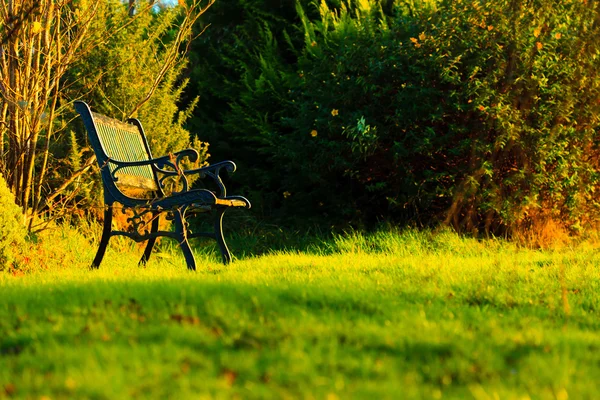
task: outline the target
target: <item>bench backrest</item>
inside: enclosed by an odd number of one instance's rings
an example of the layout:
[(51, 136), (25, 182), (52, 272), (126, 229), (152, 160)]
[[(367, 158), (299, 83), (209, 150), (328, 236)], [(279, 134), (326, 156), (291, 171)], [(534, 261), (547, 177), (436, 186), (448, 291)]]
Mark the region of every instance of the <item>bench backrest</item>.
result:
[(159, 187), (155, 173), (150, 165), (127, 167), (119, 169), (114, 175), (116, 180), (112, 176), (116, 166), (107, 162), (109, 159), (120, 161), (144, 161), (152, 158), (150, 150), (141, 125), (138, 120), (132, 119), (125, 123), (109, 117), (91, 111), (87, 104), (80, 101), (75, 101), (75, 108), (82, 118), (98, 162), (101, 169), (105, 187), (115, 186), (120, 190), (134, 188), (146, 191), (156, 191)]

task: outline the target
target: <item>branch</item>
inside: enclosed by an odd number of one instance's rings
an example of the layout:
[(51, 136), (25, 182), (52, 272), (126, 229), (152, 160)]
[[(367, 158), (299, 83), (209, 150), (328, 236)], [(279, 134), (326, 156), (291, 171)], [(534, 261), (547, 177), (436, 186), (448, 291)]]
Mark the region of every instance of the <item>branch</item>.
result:
[(72, 183), (80, 176), (87, 172), (96, 160), (96, 156), (91, 156), (86, 162), (84, 166), (76, 172), (58, 188), (50, 195), (46, 198), (45, 203), (51, 202), (54, 199), (59, 195)]
[[(179, 29), (176, 37), (170, 48), (167, 56), (161, 69), (155, 78), (150, 88), (142, 100), (139, 101), (128, 114), (128, 118), (132, 118), (147, 101), (148, 102), (164, 78), (169, 69), (171, 69), (175, 62), (179, 59), (178, 54), (179, 47), (184, 41), (187, 36), (191, 33), (191, 29), (193, 25), (202, 14), (213, 4), (215, 0), (211, 0), (204, 8), (199, 5), (199, 3), (195, 2), (188, 8), (186, 8), (186, 12), (184, 20)], [(187, 54), (189, 45), (188, 47), (187, 45), (183, 54)]]
[[(6, 22), (6, 26), (9, 26), (13, 21), (14, 25), (0, 41), (0, 45), (4, 45), (11, 39), (12, 35), (16, 34), (26, 20), (28, 20), (30, 15), (40, 6), (39, 2), (35, 1), (29, 9), (25, 11), (21, 18), (17, 18), (14, 16)], [(16, 23), (14, 20), (16, 19)]]

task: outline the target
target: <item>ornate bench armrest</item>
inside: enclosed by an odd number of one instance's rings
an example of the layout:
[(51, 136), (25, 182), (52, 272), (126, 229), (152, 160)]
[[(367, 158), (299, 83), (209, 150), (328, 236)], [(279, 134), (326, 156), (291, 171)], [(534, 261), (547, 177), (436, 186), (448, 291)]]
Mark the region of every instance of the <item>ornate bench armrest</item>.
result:
[[(220, 191), (218, 197), (221, 198), (226, 198), (226, 188), (220, 176), (220, 171), (225, 168), (230, 174), (236, 171), (236, 164), (232, 161), (223, 161), (204, 167), (195, 169), (179, 171), (168, 171), (160, 169), (158, 171), (166, 177), (182, 174), (184, 176), (198, 174), (201, 179), (207, 177), (211, 177), (218, 187)], [(187, 180), (184, 178), (184, 191), (187, 190)]]
[[(194, 162), (198, 160), (199, 156), (198, 152), (194, 149), (189, 148), (162, 157), (145, 160), (135, 161), (124, 161), (113, 159), (108, 159), (107, 163), (112, 164), (116, 166), (111, 173), (112, 178), (116, 181), (116, 173), (123, 168), (141, 166), (151, 166), (154, 171), (170, 175), (183, 175), (184, 192), (188, 190), (188, 185), (187, 180), (182, 173), (181, 162), (186, 156), (190, 161)], [(165, 170), (165, 168), (170, 168), (170, 170)]]
[(182, 150), (169, 155), (151, 159), (138, 161), (123, 161), (110, 158), (107, 163), (116, 164), (117, 166), (115, 171), (122, 168), (129, 167), (150, 165), (155, 166), (160, 170), (165, 167), (170, 167), (176, 170), (180, 169), (179, 165), (184, 157), (188, 157), (193, 162), (197, 161), (199, 154), (195, 149), (188, 149)]

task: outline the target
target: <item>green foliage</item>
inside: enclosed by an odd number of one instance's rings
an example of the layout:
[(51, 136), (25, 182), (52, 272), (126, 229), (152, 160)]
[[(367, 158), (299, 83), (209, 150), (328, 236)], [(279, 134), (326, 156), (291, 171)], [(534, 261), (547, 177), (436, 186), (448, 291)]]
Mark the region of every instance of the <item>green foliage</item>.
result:
[(9, 189), (2, 175), (0, 175), (0, 267), (0, 271), (11, 268), (17, 257), (25, 250), (25, 240), (27, 231), (23, 223), (23, 213), (21, 209), (15, 202), (15, 197)]
[[(393, 42), (384, 13), (378, 3), (366, 1), (351, 7), (343, 5), (333, 9), (323, 2), (317, 10), (309, 5), (307, 13), (299, 4), (297, 8), (300, 21), (281, 33), (266, 23), (256, 28), (253, 53), (235, 58), (241, 66), (240, 84), (224, 84), (235, 89), (236, 96), (231, 98), (230, 110), (222, 114), (225, 130), (243, 146), (253, 150), (248, 158), (238, 151), (236, 158), (240, 156), (248, 162), (260, 155), (260, 165), (250, 164), (263, 170), (261, 178), (252, 182), (271, 208), (278, 208), (280, 216), (316, 217), (334, 224), (344, 221), (373, 221), (379, 217), (389, 215), (386, 196), (397, 205), (407, 202), (395, 193), (381, 196), (381, 186), (394, 186), (396, 168), (392, 154), (368, 148), (378, 143), (379, 122), (387, 120), (390, 106), (381, 107), (369, 93), (373, 86), (370, 82), (388, 78), (389, 72), (381, 62), (373, 65), (381, 56), (383, 47), (372, 43)], [(374, 95), (381, 101), (386, 100), (384, 93)], [(408, 7), (397, 10), (408, 14)], [(401, 196), (409, 199), (413, 192)], [(383, 154), (388, 160), (380, 160)]]
[(437, 82), (450, 88), (444, 91), (451, 100), (454, 116), (461, 117), (460, 126), (448, 132), (463, 132), (459, 137), (465, 144), (460, 176), (455, 177), (455, 183), (447, 188), (453, 199), (446, 218), (455, 226), (470, 229), (498, 224), (514, 228), (532, 224), (541, 219), (553, 219), (576, 231), (590, 225), (598, 218), (598, 205), (593, 196), (598, 184), (598, 148), (596, 142), (600, 111), (600, 80), (597, 76), (599, 47), (595, 38), (600, 32), (595, 22), (598, 17), (598, 5), (580, 1), (496, 2), (459, 2), (442, 2), (440, 8), (444, 10), (423, 30), (426, 37), (418, 51), (422, 58), (430, 54), (433, 63), (442, 66)]
[[(209, 156), (207, 143), (191, 137), (190, 132), (183, 127), (197, 103), (197, 98), (191, 98), (183, 109), (179, 105), (182, 93), (189, 81), (181, 76), (186, 63), (183, 58), (172, 67), (163, 71), (167, 58), (174, 56), (168, 50), (180, 16), (178, 7), (164, 7), (156, 12), (140, 12), (133, 18), (128, 15), (127, 4), (117, 0), (103, 2), (92, 29), (99, 44), (69, 71), (68, 80), (72, 81), (70, 96), (87, 101), (94, 111), (124, 120), (130, 117), (138, 118), (142, 122), (153, 155), (160, 156), (192, 146), (201, 154), (197, 166), (204, 165)], [(75, 169), (79, 163), (73, 157), (81, 146), (85, 151), (78, 156), (89, 157), (91, 153), (84, 130), (79, 129), (77, 141), (71, 141), (63, 151), (70, 155), (68, 169)], [(89, 182), (95, 189), (87, 187), (87, 194), (101, 193), (99, 182)], [(58, 171), (56, 175), (57, 180), (65, 171)], [(107, 40), (98, 40), (104, 36)], [(88, 175), (86, 179), (94, 179)]]
[[(143, 12), (132, 19), (128, 14), (126, 5), (119, 1), (114, 0), (106, 3), (103, 13), (94, 23), (94, 30), (97, 35), (107, 35), (109, 39), (104, 41), (90, 52), (86, 59), (74, 68), (73, 73), (83, 77), (84, 88), (92, 89), (85, 97), (96, 111), (117, 118), (126, 119), (148, 95), (153, 94), (133, 116), (140, 119), (143, 123), (154, 153), (163, 155), (175, 150), (187, 147), (190, 141), (190, 135), (182, 126), (195, 106), (196, 100), (192, 99), (188, 108), (180, 111), (177, 106), (182, 91), (187, 84), (187, 80), (180, 81), (179, 77), (186, 63), (182, 61), (166, 72), (162, 79), (157, 79), (168, 55), (166, 49), (178, 17), (177, 8), (165, 8), (157, 13)], [(110, 32), (115, 28), (119, 28), (117, 32)], [(156, 85), (155, 92), (151, 92)]]
[[(232, 159), (240, 167), (231, 180), (232, 190), (246, 194), (252, 201), (252, 212), (260, 216), (285, 215), (280, 209), (283, 190), (277, 177), (281, 174), (270, 160), (270, 143), (259, 138), (260, 144), (256, 145), (255, 124), (264, 119), (269, 120), (279, 114), (278, 99), (267, 97), (259, 100), (264, 102), (256, 105), (265, 113), (253, 117), (251, 122), (241, 121), (239, 126), (229, 116), (235, 102), (247, 93), (244, 77), (248, 70), (259, 69), (261, 49), (267, 35), (280, 52), (276, 55), (279, 62), (273, 67), (278, 68), (293, 64), (297, 61), (296, 48), (301, 48), (304, 42), (300, 20), (295, 8), (297, 0), (237, 0), (233, 1), (217, 1), (202, 18), (196, 28), (204, 33), (191, 43), (189, 75), (191, 84), (186, 90), (187, 99), (200, 94), (199, 104), (186, 126), (202, 140), (210, 143), (213, 160)], [(308, 7), (312, 0), (302, 0), (301, 5)], [(310, 16), (318, 16), (318, 11), (311, 7)], [(276, 43), (284, 43), (280, 48)], [(255, 110), (248, 109), (253, 115)]]
[(209, 80), (227, 104), (207, 124), (211, 127), (222, 123), (228, 150), (253, 168), (253, 176), (246, 176), (249, 186), (257, 188), (265, 211), (277, 210), (282, 215), (325, 219), (330, 223), (370, 223), (384, 219), (422, 224), (445, 222), (458, 230), (499, 234), (528, 228), (552, 219), (574, 232), (594, 226), (600, 211), (593, 195), (598, 187), (598, 145), (600, 85), (598, 35), (598, 5), (593, 2), (514, 1), (480, 2), (473, 0), (380, 3), (374, 0), (339, 2), (321, 2), (310, 6), (298, 5), (298, 18), (288, 16), (285, 28), (273, 15), (248, 22), (234, 32), (235, 44), (218, 45), (232, 70)]

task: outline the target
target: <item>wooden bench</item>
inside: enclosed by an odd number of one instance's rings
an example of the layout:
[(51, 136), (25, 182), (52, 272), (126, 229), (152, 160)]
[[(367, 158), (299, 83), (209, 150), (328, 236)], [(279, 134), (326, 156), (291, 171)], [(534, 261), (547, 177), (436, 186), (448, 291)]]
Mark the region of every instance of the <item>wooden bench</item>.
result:
[[(157, 238), (162, 236), (178, 240), (189, 270), (196, 270), (196, 262), (188, 240), (197, 237), (208, 237), (217, 241), (225, 265), (232, 259), (223, 235), (222, 222), (225, 211), (231, 207), (251, 208), (250, 202), (242, 196), (228, 196), (219, 172), (224, 169), (233, 174), (237, 166), (231, 161), (224, 161), (202, 168), (183, 170), (182, 161), (186, 158), (195, 163), (199, 156), (196, 150), (188, 149), (158, 158), (153, 158), (141, 123), (136, 119), (130, 119), (125, 123), (91, 111), (88, 105), (81, 101), (75, 101), (75, 108), (82, 118), (92, 147), (95, 153), (102, 177), (105, 204), (103, 232), (97, 253), (91, 267), (98, 268), (103, 258), (110, 237), (118, 235), (129, 237), (137, 242), (148, 241), (140, 262), (142, 266), (148, 261)], [(208, 212), (213, 213), (214, 219), (212, 232), (192, 232), (188, 227), (185, 217)], [(123, 231), (112, 229), (114, 203), (118, 203), (132, 216), (127, 219), (129, 226)], [(192, 176), (211, 179), (215, 186), (215, 190), (201, 189), (190, 189), (188, 179)], [(159, 220), (162, 214), (174, 222), (174, 230), (168, 231), (159, 229)], [(166, 189), (167, 182), (173, 184), (173, 180), (177, 180), (178, 189), (169, 193)]]

